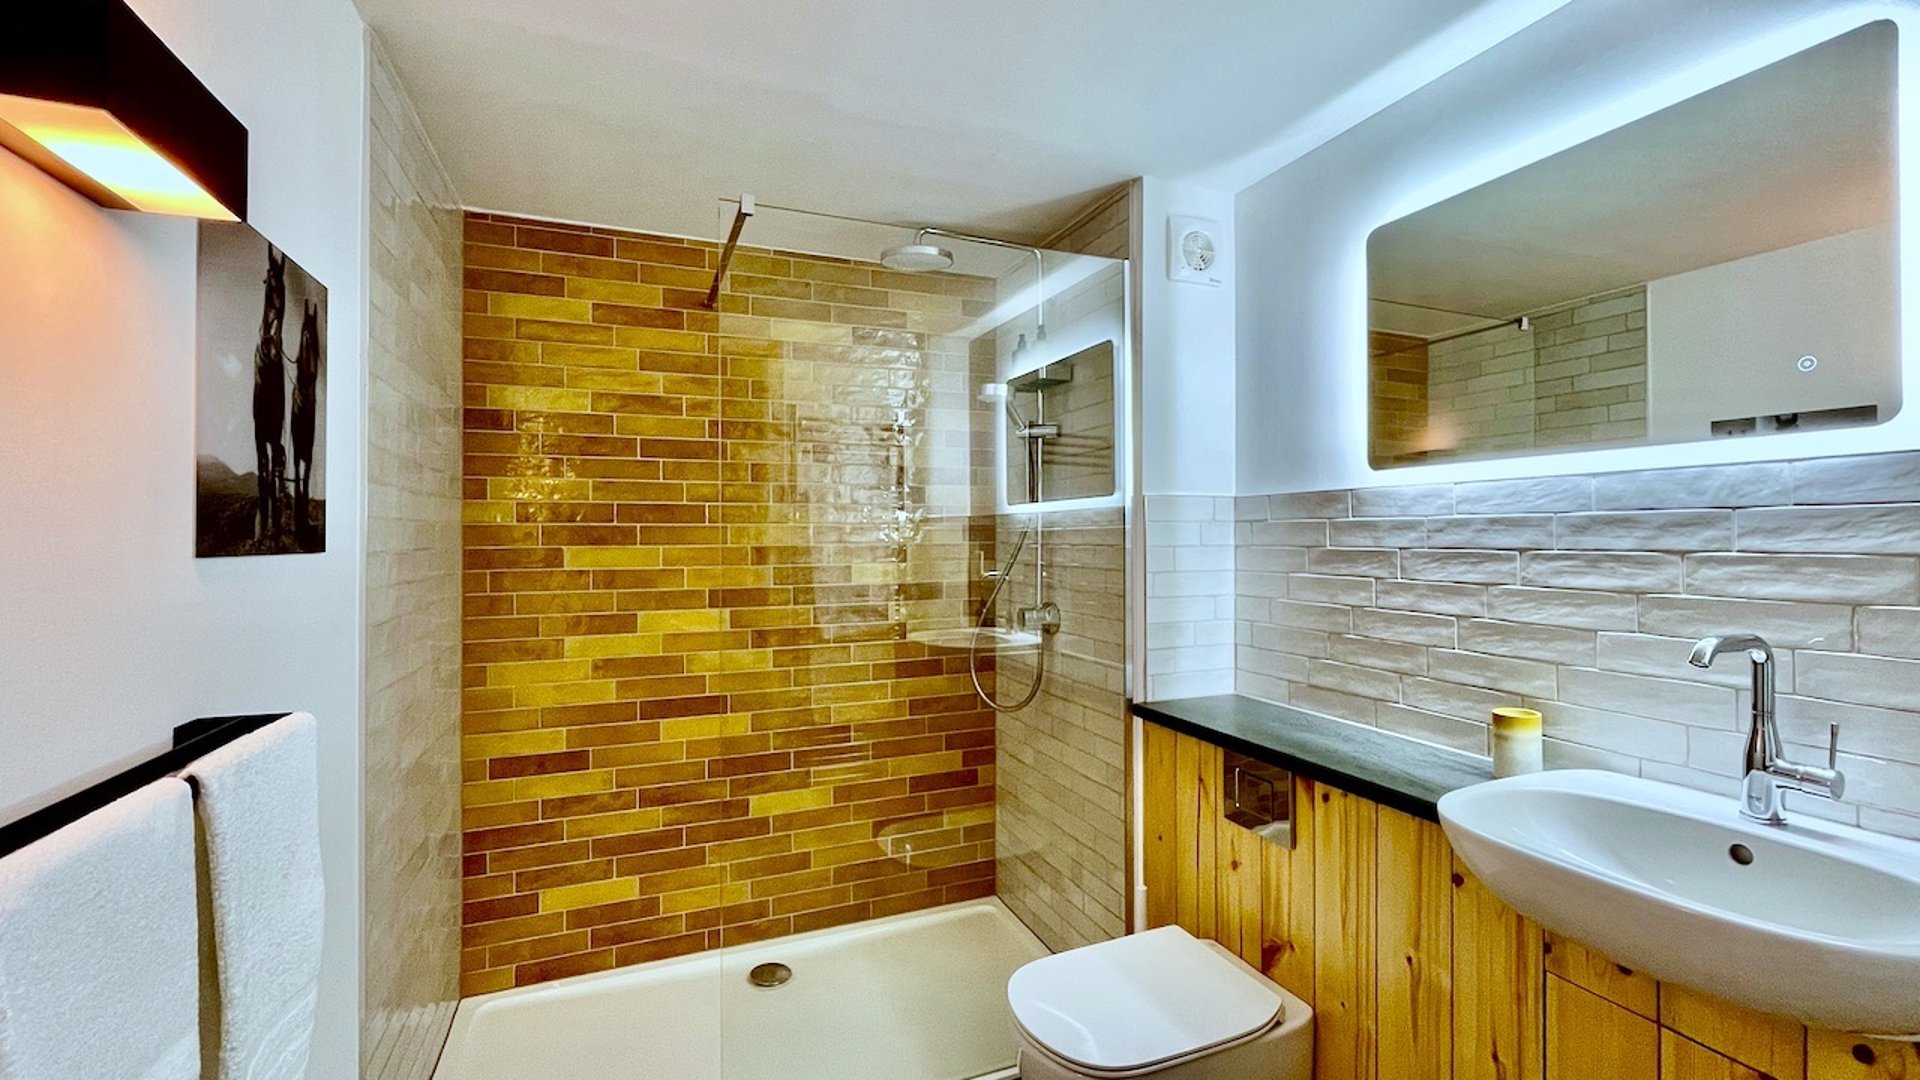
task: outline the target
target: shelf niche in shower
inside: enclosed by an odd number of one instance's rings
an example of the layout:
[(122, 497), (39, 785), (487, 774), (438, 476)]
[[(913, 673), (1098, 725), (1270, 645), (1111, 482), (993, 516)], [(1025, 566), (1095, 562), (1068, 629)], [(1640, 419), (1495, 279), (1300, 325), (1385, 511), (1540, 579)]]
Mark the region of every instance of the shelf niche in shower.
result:
[(1042, 639), (1039, 634), (996, 627), (977, 628), (969, 627), (952, 627), (911, 631), (906, 636), (907, 640), (925, 645), (930, 648), (966, 651), (973, 647), (975, 635), (979, 634), (979, 648), (997, 651), (1030, 651), (1039, 647)]

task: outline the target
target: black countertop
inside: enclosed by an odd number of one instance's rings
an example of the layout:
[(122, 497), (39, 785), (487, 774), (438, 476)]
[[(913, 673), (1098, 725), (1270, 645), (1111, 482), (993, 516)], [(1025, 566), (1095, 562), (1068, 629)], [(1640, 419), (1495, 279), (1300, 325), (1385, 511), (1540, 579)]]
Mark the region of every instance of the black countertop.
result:
[(1240, 695), (1220, 695), (1133, 704), (1133, 712), (1143, 719), (1405, 812), (1429, 820), (1437, 820), (1437, 800), (1448, 792), (1494, 778), (1490, 761), (1360, 725)]

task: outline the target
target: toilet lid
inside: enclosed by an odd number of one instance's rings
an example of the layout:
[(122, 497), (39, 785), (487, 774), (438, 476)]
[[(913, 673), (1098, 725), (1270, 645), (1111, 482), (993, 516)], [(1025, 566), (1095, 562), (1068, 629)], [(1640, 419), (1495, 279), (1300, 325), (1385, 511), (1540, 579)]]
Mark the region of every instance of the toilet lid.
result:
[(1120, 1071), (1144, 1068), (1200, 1052), (1266, 1029), (1282, 1010), (1282, 999), (1271, 983), (1174, 925), (1073, 950), (1031, 962), (1017, 970), (1008, 982), (1008, 999), (1018, 1024), (1041, 1046), (1071, 1064), (1088, 1069)]

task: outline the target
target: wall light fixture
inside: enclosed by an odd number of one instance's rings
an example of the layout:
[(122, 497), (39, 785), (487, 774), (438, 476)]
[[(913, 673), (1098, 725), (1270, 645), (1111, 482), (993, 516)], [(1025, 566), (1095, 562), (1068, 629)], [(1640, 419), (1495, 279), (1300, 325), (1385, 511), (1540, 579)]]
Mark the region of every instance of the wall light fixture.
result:
[(0, 144), (106, 208), (231, 221), (245, 220), (247, 209), (248, 133), (239, 122), (122, 0), (25, 0), (0, 37)]

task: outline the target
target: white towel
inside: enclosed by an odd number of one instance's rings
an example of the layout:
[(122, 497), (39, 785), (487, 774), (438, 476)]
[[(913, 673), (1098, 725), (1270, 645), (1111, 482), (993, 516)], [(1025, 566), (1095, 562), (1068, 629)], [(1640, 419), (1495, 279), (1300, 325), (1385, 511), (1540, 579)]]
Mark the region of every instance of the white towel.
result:
[(200, 1074), (196, 900), (193, 811), (189, 787), (172, 777), (147, 786), (0, 860), (0, 1080), (192, 1080)]
[(208, 1080), (300, 1080), (305, 1076), (312, 1039), (324, 916), (322, 872), (318, 838), (316, 726), (312, 716), (298, 712), (216, 750), (188, 766), (186, 772), (199, 786), (197, 809), (205, 847), (216, 1006), (209, 1013), (204, 1077)]

